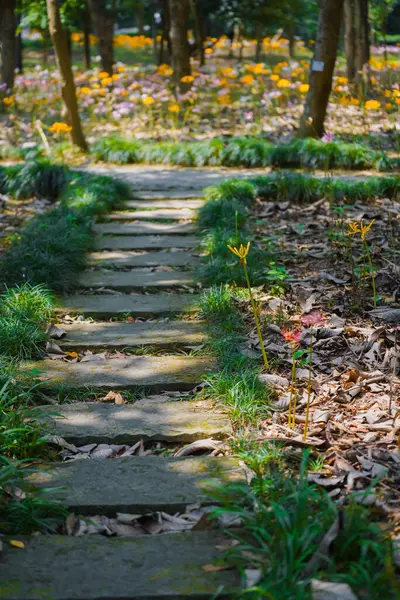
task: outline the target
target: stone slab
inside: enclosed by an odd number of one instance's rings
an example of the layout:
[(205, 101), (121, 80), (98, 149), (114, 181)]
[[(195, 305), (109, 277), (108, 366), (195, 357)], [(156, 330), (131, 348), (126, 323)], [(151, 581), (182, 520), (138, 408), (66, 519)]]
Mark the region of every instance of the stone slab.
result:
[(187, 271), (162, 271), (144, 272), (140, 269), (128, 272), (114, 271), (87, 271), (82, 273), (78, 279), (78, 285), (83, 288), (100, 288), (104, 287), (124, 291), (128, 291), (149, 288), (173, 288), (185, 286), (194, 286), (193, 276), (191, 272)]
[(193, 199), (197, 199), (202, 192), (196, 193), (191, 190), (187, 191), (183, 190), (159, 191), (153, 191), (149, 190), (147, 191), (138, 191), (134, 193), (135, 200), (138, 199), (146, 201), (151, 200), (161, 200), (163, 201), (168, 200), (187, 199), (185, 200)]
[(94, 225), (93, 229), (95, 233), (110, 235), (164, 235), (175, 234), (184, 235), (192, 233), (196, 230), (196, 226), (192, 223), (175, 223), (177, 224), (144, 222), (138, 223), (103, 223)]
[(144, 220), (176, 220), (180, 221), (185, 220), (195, 219), (197, 215), (197, 211), (186, 208), (180, 208), (176, 209), (170, 208), (153, 208), (148, 210), (124, 211), (117, 211), (106, 215), (105, 219), (113, 221)]
[(216, 503), (206, 492), (208, 482), (212, 480), (219, 483), (243, 477), (243, 472), (235, 460), (209, 457), (169, 458), (158, 456), (136, 456), (111, 459), (95, 459), (77, 460), (53, 466), (49, 469), (45, 468), (29, 477), (29, 483), (41, 488), (51, 489), (50, 499), (59, 500), (74, 513), (86, 515), (105, 514), (112, 517), (118, 512), (137, 514), (145, 514), (150, 512), (163, 511), (173, 514), (177, 512), (184, 512), (186, 507), (193, 504), (211, 505)]
[(207, 337), (204, 331), (205, 327), (203, 323), (184, 321), (174, 321), (163, 323), (124, 323), (118, 322), (106, 323), (75, 323), (71, 325), (62, 325), (67, 333), (66, 337), (56, 342), (64, 349), (94, 349), (99, 348), (118, 349), (130, 347), (145, 346), (164, 348), (173, 347), (185, 348), (204, 343)]
[(193, 265), (197, 262), (197, 257), (194, 253), (180, 251), (170, 252), (152, 252), (138, 253), (126, 251), (106, 251), (90, 253), (89, 260), (91, 265), (100, 266), (104, 265), (111, 266), (118, 268), (153, 267), (158, 266), (168, 266), (177, 267), (182, 266)]
[(160, 250), (172, 248), (186, 248), (191, 249), (196, 248), (199, 244), (198, 238), (191, 236), (178, 235), (164, 236), (159, 235), (155, 236), (131, 236), (129, 237), (122, 235), (116, 236), (99, 236), (95, 238), (95, 249), (100, 250), (144, 250), (149, 249), (156, 250)]
[(142, 210), (161, 208), (164, 209), (178, 209), (182, 208), (199, 209), (205, 204), (205, 201), (198, 198), (189, 197), (189, 198), (182, 197), (181, 199), (168, 197), (164, 198), (158, 195), (153, 198), (152, 196), (141, 199), (141, 195), (138, 199), (126, 201), (124, 207), (133, 209)]
[(37, 369), (41, 371), (41, 378), (43, 385), (50, 388), (55, 384), (63, 384), (71, 386), (118, 390), (144, 388), (154, 390), (190, 390), (201, 382), (202, 376), (213, 369), (213, 360), (204, 358), (181, 356), (130, 356), (125, 358), (107, 359), (74, 363), (69, 363), (59, 360), (44, 360), (40, 362), (26, 362), (23, 367), (27, 370)]
[(222, 557), (220, 547), (228, 540), (222, 533), (206, 532), (184, 532), (132, 538), (107, 538), (93, 535), (84, 537), (44, 536), (24, 538), (25, 546), (23, 550), (13, 547), (4, 539), (4, 549), (0, 566), (1, 600), (209, 600), (218, 593), (218, 599), (233, 598), (240, 589), (240, 576), (234, 571), (205, 571), (204, 567)]
[(39, 407), (36, 412), (44, 411), (47, 420), (52, 426), (49, 431), (58, 435), (79, 446), (94, 443), (131, 444), (141, 440), (148, 441), (158, 441), (174, 443), (185, 443), (207, 438), (224, 439), (231, 434), (231, 428), (227, 417), (210, 409), (208, 405), (192, 401), (156, 402), (148, 402), (144, 400), (135, 404), (119, 405), (103, 403), (77, 403), (58, 406), (54, 416), (48, 418), (49, 406)]
[(62, 307), (57, 310), (63, 314), (70, 313), (78, 313), (99, 318), (111, 318), (120, 315), (128, 315), (136, 317), (157, 317), (175, 314), (197, 312), (198, 295), (188, 294), (159, 294), (151, 295), (130, 294), (124, 295), (77, 295), (65, 297), (60, 300)]

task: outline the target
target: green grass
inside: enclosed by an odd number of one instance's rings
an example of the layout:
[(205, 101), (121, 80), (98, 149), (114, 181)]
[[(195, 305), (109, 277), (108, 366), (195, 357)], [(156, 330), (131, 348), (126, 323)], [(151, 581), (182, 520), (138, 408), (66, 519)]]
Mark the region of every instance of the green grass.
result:
[(33, 397), (33, 390), (24, 388), (14, 379), (6, 376), (2, 379), (0, 391), (0, 534), (27, 534), (39, 531), (53, 531), (61, 525), (67, 513), (66, 509), (59, 504), (52, 502), (50, 497), (45, 492), (41, 493), (32, 490), (27, 478), (38, 470), (31, 465), (34, 461), (45, 458), (48, 454), (48, 447), (43, 436), (45, 432), (42, 421), (39, 421), (31, 405)]
[(13, 286), (28, 282), (35, 285), (46, 285), (49, 289), (59, 292), (70, 291), (76, 284), (76, 275), (86, 267), (86, 253), (92, 248), (93, 241), (92, 234), (92, 216), (101, 215), (118, 206), (128, 194), (126, 186), (109, 178), (74, 172), (62, 166), (39, 162), (15, 167), (0, 168), (0, 185), (2, 192), (20, 198), (30, 196), (46, 197), (58, 201), (56, 206), (47, 212), (32, 218), (13, 243), (2, 255), (0, 263), (0, 285)]
[[(260, 581), (254, 586), (243, 591), (239, 597), (254, 600), (261, 598), (279, 600), (311, 600), (312, 596), (310, 587), (311, 579), (315, 578), (348, 583), (358, 598), (393, 600), (398, 597), (398, 585), (394, 579), (393, 556), (390, 538), (374, 521), (371, 511), (359, 504), (350, 496), (341, 508), (332, 501), (324, 489), (308, 483), (307, 478), (308, 456), (304, 457), (299, 474), (287, 471), (279, 449), (266, 445), (260, 450), (245, 448), (244, 457), (256, 475), (249, 484), (240, 482), (216, 486), (210, 491), (222, 506), (215, 511), (215, 515), (233, 515), (242, 519), (242, 525), (239, 529), (227, 531), (237, 542), (226, 554), (226, 561), (243, 572), (248, 567), (260, 570)], [(310, 568), (310, 561), (317, 551), (322, 539), (335, 520), (339, 520), (339, 533), (329, 549), (328, 560)]]
[(21, 285), (7, 290), (0, 298), (0, 315), (8, 318), (13, 317), (25, 321), (32, 321), (41, 324), (47, 324), (52, 316), (55, 301), (51, 293), (45, 286), (41, 285), (32, 286), (26, 282)]
[(93, 145), (91, 151), (96, 160), (124, 164), (142, 163), (157, 164), (167, 164), (183, 166), (218, 166), (254, 168), (270, 166), (289, 167), (301, 167), (327, 170), (334, 169), (369, 169), (390, 170), (398, 167), (398, 160), (389, 158), (384, 152), (375, 150), (364, 145), (339, 141), (325, 142), (314, 139), (296, 139), (291, 142), (274, 146), (269, 142), (261, 138), (249, 137), (217, 138), (207, 141), (181, 142), (164, 142), (138, 141), (134, 139), (111, 136), (102, 138)]

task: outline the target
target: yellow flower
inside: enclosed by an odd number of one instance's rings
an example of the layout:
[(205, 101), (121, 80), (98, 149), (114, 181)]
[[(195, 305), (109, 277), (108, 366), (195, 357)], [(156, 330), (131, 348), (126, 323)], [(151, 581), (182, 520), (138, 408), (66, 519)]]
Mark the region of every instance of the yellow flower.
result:
[(213, 53), (213, 49), (211, 48), (206, 48), (205, 50), (205, 54), (207, 55), (211, 55)]
[(219, 104), (223, 105), (227, 105), (231, 104), (231, 98), (229, 94), (223, 94), (225, 95), (218, 96), (218, 100)]
[(153, 104), (155, 101), (153, 97), (151, 96), (146, 96), (142, 101), (144, 105), (148, 106)]
[(380, 108), (381, 104), (379, 101), (375, 100), (367, 100), (365, 104), (365, 110), (370, 111), (377, 110)]
[(15, 97), (13, 96), (9, 96), (4, 98), (3, 99), (3, 103), (8, 106), (12, 105), (14, 103), (15, 99)]
[(101, 83), (101, 85), (105, 87), (109, 85), (113, 82), (113, 79), (110, 77), (105, 77), (107, 78), (103, 78), (100, 83)]
[(309, 90), (309, 84), (304, 83), (300, 85), (298, 89), (299, 89), (300, 93), (307, 93)]
[(348, 81), (347, 77), (339, 76), (341, 77), (337, 77), (336, 81), (338, 85), (342, 85), (348, 83)]
[(98, 79), (102, 79), (106, 78), (110, 76), (108, 72), (100, 72), (98, 75)]
[(194, 77), (191, 75), (185, 75), (187, 76), (183, 76), (180, 81), (183, 83), (190, 83), (194, 81)]
[(273, 81), (277, 81), (279, 80), (279, 76), (275, 74), (272, 74), (270, 77), (271, 80)]
[(365, 241), (366, 237), (366, 235), (371, 228), (375, 221), (375, 219), (372, 219), (368, 225), (364, 225), (364, 221), (362, 219), (360, 223), (354, 222), (349, 224), (349, 229), (347, 232), (348, 235), (351, 235), (359, 233), (362, 240), (363, 241)]
[(168, 106), (168, 108), (169, 112), (174, 113), (178, 113), (180, 112), (180, 108), (178, 104), (172, 104)]
[(79, 91), (80, 91), (81, 94), (86, 95), (90, 94), (92, 90), (90, 89), (92, 88), (87, 87), (83, 86), (85, 87), (81, 87)]
[(58, 134), (65, 133), (69, 133), (72, 129), (73, 128), (66, 123), (62, 122), (54, 122), (49, 128), (49, 132)]
[(247, 256), (249, 252), (250, 246), (250, 242), (248, 242), (246, 246), (240, 245), (240, 248), (233, 247), (229, 245), (227, 246), (229, 250), (237, 256), (239, 257), (241, 264), (247, 264)]
[(246, 74), (248, 75), (245, 75), (239, 80), (243, 83), (248, 85), (252, 85), (254, 82), (254, 77), (250, 74)]
[(290, 87), (291, 84), (289, 80), (285, 79), (279, 79), (277, 83), (277, 87), (280, 88), (286, 88)]
[(359, 223), (355, 221), (355, 222), (349, 224), (348, 226), (349, 228), (347, 232), (348, 235), (351, 235), (359, 233), (360, 231)]

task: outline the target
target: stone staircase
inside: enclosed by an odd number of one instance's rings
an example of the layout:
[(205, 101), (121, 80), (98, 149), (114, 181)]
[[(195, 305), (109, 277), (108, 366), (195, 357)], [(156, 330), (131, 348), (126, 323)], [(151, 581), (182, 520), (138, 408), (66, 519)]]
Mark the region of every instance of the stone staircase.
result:
[[(139, 440), (179, 445), (206, 438), (224, 441), (230, 434), (230, 422), (222, 412), (211, 410), (207, 403), (190, 400), (183, 393), (193, 389), (214, 366), (212, 358), (187, 355), (181, 351), (203, 344), (206, 338), (202, 322), (184, 317), (196, 313), (197, 295), (191, 269), (197, 260), (194, 218), (202, 201), (194, 190), (163, 193), (158, 189), (154, 194), (150, 191), (126, 203), (126, 210), (113, 213), (96, 226), (96, 250), (90, 257), (90, 269), (79, 278), (80, 293), (60, 299), (60, 313), (81, 313), (95, 322), (77, 322), (65, 326), (67, 336), (58, 342), (64, 351), (128, 350), (124, 357), (74, 363), (52, 360), (26, 366), (41, 369), (45, 385), (51, 390), (53, 385), (63, 383), (83, 388), (119, 391), (144, 389), (152, 393), (175, 391), (172, 401), (142, 400), (120, 405), (97, 402), (76, 402), (57, 406), (52, 421), (54, 433), (79, 447), (90, 444), (133, 444)], [(136, 537), (66, 536), (39, 535), (24, 540), (25, 549), (7, 546), (0, 562), (1, 597), (7, 600), (106, 600), (130, 600), (232, 598), (240, 588), (236, 572), (212, 568), (227, 543), (226, 535), (216, 530), (198, 530)], [(194, 504), (209, 506), (210, 500), (203, 488), (207, 479), (221, 480), (243, 476), (238, 466), (232, 459), (198, 456), (181, 458), (153, 455), (94, 460), (78, 460), (57, 464), (37, 477), (34, 482), (39, 487), (54, 488), (53, 493), (74, 513), (84, 515), (146, 514), (161, 510), (172, 515)]]

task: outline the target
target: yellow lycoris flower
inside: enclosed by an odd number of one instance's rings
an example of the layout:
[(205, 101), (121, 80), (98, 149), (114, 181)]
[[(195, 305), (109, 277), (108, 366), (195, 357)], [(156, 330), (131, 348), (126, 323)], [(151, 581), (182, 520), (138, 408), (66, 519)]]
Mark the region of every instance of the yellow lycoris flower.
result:
[(276, 85), (277, 85), (278, 88), (286, 88), (290, 87), (291, 84), (289, 80), (285, 79), (279, 79)]
[(72, 129), (73, 128), (66, 123), (62, 122), (54, 122), (49, 128), (49, 132), (58, 134), (65, 133), (69, 133)]
[(365, 104), (365, 110), (370, 111), (374, 110), (378, 110), (380, 108), (381, 104), (379, 101), (375, 100), (367, 100)]
[(146, 96), (142, 101), (144, 105), (150, 105), (154, 103), (155, 101), (153, 97), (151, 96)]
[(376, 219), (372, 219), (368, 225), (364, 225), (363, 219), (359, 224), (358, 222), (354, 222), (349, 224), (349, 229), (347, 232), (348, 235), (358, 234), (359, 233), (362, 240), (363, 241), (365, 241), (367, 232), (370, 230)]
[(239, 257), (241, 264), (247, 264), (247, 256), (249, 252), (250, 247), (250, 243), (249, 241), (245, 247), (242, 243), (239, 248), (233, 247), (229, 245), (227, 246), (229, 250), (237, 256)]
[(169, 112), (174, 113), (178, 113), (180, 112), (180, 108), (178, 104), (172, 104), (168, 106), (168, 108)]
[(179, 80), (183, 83), (190, 83), (194, 81), (194, 77), (190, 75), (186, 75), (186, 76), (181, 77), (181, 80)]
[(300, 93), (307, 93), (309, 90), (309, 84), (305, 83), (302, 84), (298, 87)]

